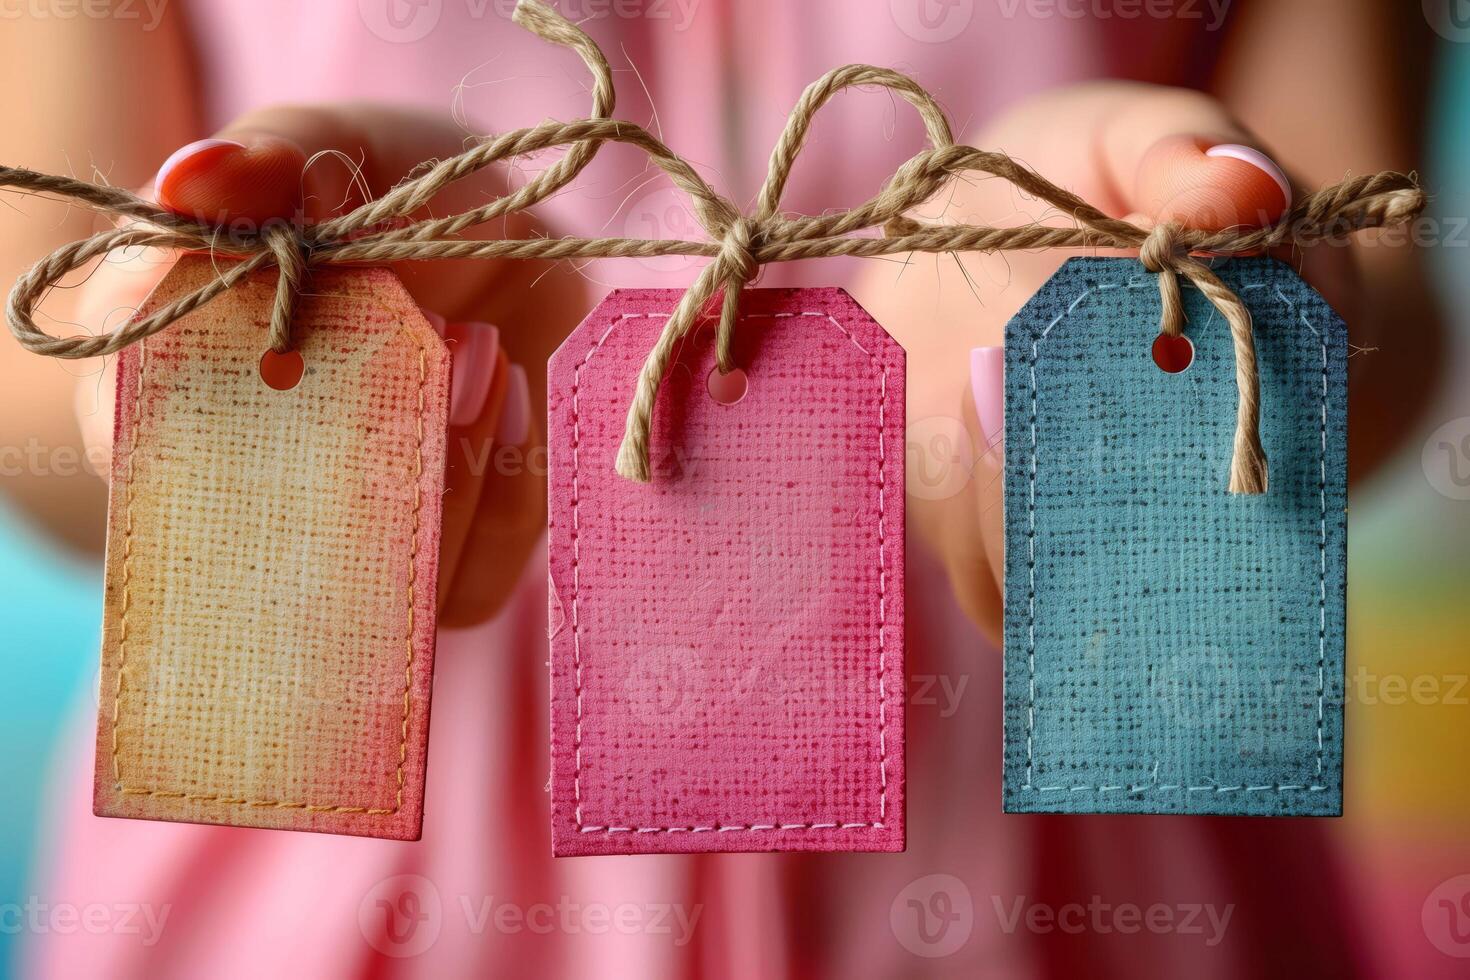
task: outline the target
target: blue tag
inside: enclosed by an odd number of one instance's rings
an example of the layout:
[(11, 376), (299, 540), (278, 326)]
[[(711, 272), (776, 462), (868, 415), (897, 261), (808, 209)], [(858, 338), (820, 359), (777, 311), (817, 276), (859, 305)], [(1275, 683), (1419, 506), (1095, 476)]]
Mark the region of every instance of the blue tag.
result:
[(1150, 352), (1159, 331), (1160, 299), (1156, 278), (1133, 259), (1073, 258), (1010, 321), (1006, 334), (1005, 809), (1010, 812), (1079, 812), (1337, 815), (1341, 813), (1346, 532), (1346, 329), (1340, 317), (1287, 266), (1271, 259), (1238, 259), (1214, 267), (1252, 313), (1260, 374), (1261, 435), (1269, 463), (1269, 488), (1263, 496), (1233, 495), (1227, 489), (1238, 401), (1229, 325), (1195, 288), (1183, 288), (1194, 360), (1179, 374), (1162, 371)]

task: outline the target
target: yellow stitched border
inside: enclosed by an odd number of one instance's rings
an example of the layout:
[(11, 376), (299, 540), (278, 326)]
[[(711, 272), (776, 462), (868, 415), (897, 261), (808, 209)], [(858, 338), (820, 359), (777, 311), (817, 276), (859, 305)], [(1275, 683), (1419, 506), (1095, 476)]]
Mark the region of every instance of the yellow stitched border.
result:
[(416, 567), (421, 521), (424, 426), (423, 422), (427, 366), (425, 353), (420, 347), (416, 456), (412, 483), (414, 494), (413, 525), (407, 593), (408, 613), (404, 691), (395, 806), (383, 808), (335, 804), (316, 804), (303, 801), (262, 800), (125, 786), (120, 771), (118, 733), (124, 676), (127, 668), (127, 619), (130, 603), (132, 536), (133, 474), (143, 393), (146, 385), (146, 341), (139, 344), (138, 386), (133, 401), (127, 477), (128, 487), (125, 506), (123, 600), (120, 618), (119, 663), (114, 688), (111, 741), (111, 760), (115, 785), (121, 794), (185, 800), (191, 802), (279, 809), (297, 809), (314, 813), (392, 815), (402, 809), (408, 733), (411, 704), (412, 672), (415, 660), (414, 644), (416, 589)]

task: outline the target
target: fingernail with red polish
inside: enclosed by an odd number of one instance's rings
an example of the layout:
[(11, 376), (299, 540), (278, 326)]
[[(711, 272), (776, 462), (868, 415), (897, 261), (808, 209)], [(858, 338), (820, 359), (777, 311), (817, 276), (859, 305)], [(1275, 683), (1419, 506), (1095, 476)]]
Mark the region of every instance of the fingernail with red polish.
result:
[(167, 200), (169, 188), (168, 181), (181, 165), (187, 162), (191, 166), (207, 166), (213, 158), (246, 149), (245, 145), (234, 140), (209, 138), (192, 142), (181, 147), (168, 157), (159, 169), (154, 182), (155, 192), (160, 199)]
[(972, 394), (980, 426), (989, 448), (994, 449), (1000, 448), (1004, 441), (1004, 347), (980, 347), (972, 349), (970, 356)]
[(1276, 183), (1284, 198), (1284, 211), (1291, 208), (1293, 197), (1290, 183), (1283, 170), (1268, 156), (1255, 148), (1239, 144), (1218, 144), (1206, 150), (1205, 155), (1211, 157), (1235, 159), (1253, 166), (1265, 173)]
[(496, 437), (497, 444), (506, 445), (521, 445), (529, 438), (531, 415), (528, 380), (524, 367), (518, 364), (510, 364), (508, 376), (508, 387)]
[(448, 325), (445, 335), (452, 350), (452, 370), (450, 424), (457, 426), (471, 425), (483, 411), (490, 390), (499, 350), (499, 331), (493, 325), (481, 322), (462, 322)]

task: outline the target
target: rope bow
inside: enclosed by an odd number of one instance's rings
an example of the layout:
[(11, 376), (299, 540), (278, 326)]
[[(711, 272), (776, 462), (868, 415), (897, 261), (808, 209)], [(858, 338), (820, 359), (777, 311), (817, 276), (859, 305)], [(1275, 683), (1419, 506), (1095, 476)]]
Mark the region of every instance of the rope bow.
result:
[[(771, 156), (767, 176), (752, 213), (745, 215), (708, 185), (685, 160), (640, 126), (610, 118), (615, 100), (609, 65), (593, 40), (539, 0), (518, 0), (513, 21), (545, 40), (575, 50), (594, 77), (591, 117), (566, 123), (551, 122), (487, 138), (343, 216), (301, 228), (284, 222), (227, 238), (222, 230), (173, 214), (122, 189), (0, 166), (0, 186), (65, 198), (133, 224), (60, 247), (19, 278), (7, 301), (6, 318), (17, 340), (36, 353), (66, 359), (112, 354), (170, 325), (256, 271), (273, 267), (279, 272), (267, 343), (280, 353), (288, 349), (295, 295), (310, 269), (320, 265), (462, 258), (560, 259), (682, 255), (710, 257), (672, 314), (641, 369), (616, 462), (619, 474), (642, 483), (650, 479), (648, 439), (656, 396), (677, 345), (719, 293), (716, 357), (721, 372), (732, 370), (731, 345), (742, 289), (766, 263), (818, 257), (1059, 248), (1136, 249), (1144, 266), (1159, 277), (1162, 332), (1178, 336), (1185, 322), (1179, 277), (1197, 287), (1229, 323), (1234, 345), (1238, 406), (1229, 490), (1253, 495), (1267, 489), (1267, 463), (1259, 436), (1259, 384), (1250, 314), (1239, 298), (1194, 254), (1254, 252), (1288, 244), (1304, 246), (1359, 230), (1408, 222), (1423, 210), (1426, 197), (1411, 177), (1391, 172), (1358, 177), (1305, 197), (1271, 227), (1205, 232), (1167, 223), (1148, 230), (1106, 214), (1006, 155), (955, 144), (947, 118), (928, 92), (903, 73), (865, 65), (848, 65), (827, 73), (803, 92)], [(693, 213), (709, 237), (704, 241), (620, 238), (576, 238), (479, 241), (458, 237), (465, 229), (535, 205), (574, 179), (606, 141), (640, 148), (690, 199)], [(929, 146), (902, 164), (877, 195), (860, 206), (821, 215), (786, 216), (780, 199), (815, 114), (841, 90), (866, 84), (890, 89), (914, 107), (925, 125)], [(63, 276), (118, 248), (132, 246), (200, 250), (237, 259), (206, 286), (103, 335), (54, 338), (34, 323), (34, 307)], [(1006, 228), (961, 224), (922, 224), (907, 215), (937, 195), (954, 176), (970, 170), (996, 176), (1074, 220), (1071, 228), (1031, 224)], [(407, 220), (448, 185), (497, 162), (556, 147), (568, 147), (564, 156), (525, 186), (480, 207), (447, 217)], [(860, 234), (878, 228), (884, 237)]]

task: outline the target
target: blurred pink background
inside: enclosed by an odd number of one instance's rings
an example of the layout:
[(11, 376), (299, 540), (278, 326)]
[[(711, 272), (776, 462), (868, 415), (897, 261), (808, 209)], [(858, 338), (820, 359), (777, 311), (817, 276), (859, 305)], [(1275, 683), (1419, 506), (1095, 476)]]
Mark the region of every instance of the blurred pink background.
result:
[[(935, 976), (1128, 975), (1147, 970), (1194, 975), (1464, 976), (1470, 956), (1470, 794), (1465, 745), (1470, 741), (1470, 390), (1466, 389), (1470, 243), (1470, 24), (1454, 1), (1405, 14), (1386, 3), (1342, 3), (1381, 16), (1404, 32), (1378, 38), (1415, 67), (1384, 103), (1419, 143), (1414, 160), (1435, 200), (1425, 253), (1452, 338), (1441, 389), (1380, 474), (1354, 488), (1351, 518), (1346, 816), (1338, 820), (1004, 817), (999, 812), (999, 659), (954, 607), (931, 559), (916, 554), (910, 582), (910, 851), (897, 856), (550, 859), (547, 838), (543, 566), (537, 553), (515, 602), (492, 624), (441, 636), (424, 842), (412, 845), (103, 820), (90, 817), (90, 737), (100, 586), (96, 547), (71, 547), (6, 496), (37, 473), (7, 466), (0, 504), (0, 593), (9, 630), (0, 707), (4, 807), (0, 814), (0, 944), (15, 975), (246, 975), (287, 968), (301, 975), (460, 975), (496, 969), (573, 976)], [(1068, 82), (1116, 76), (1213, 90), (1267, 3), (1173, 3), (1158, 17), (1127, 1), (889, 0), (736, 3), (732, 0), (566, 0), (557, 6), (596, 37), (616, 69), (620, 115), (660, 133), (736, 203), (754, 196), (790, 106), (807, 82), (838, 63), (867, 62), (908, 70), (942, 101), (962, 138), (1020, 98)], [(471, 133), (583, 116), (589, 100), (582, 66), (511, 26), (504, 0), (175, 0), (158, 14), (182, 17), (198, 80), (197, 137), (252, 107), (282, 102), (374, 99), (458, 113)], [(784, 201), (805, 214), (864, 200), (921, 142), (917, 121), (883, 94), (843, 96), (820, 117)], [(689, 237), (699, 233), (677, 194), (628, 148), (612, 146), (580, 180), (539, 210), (559, 233)], [(1199, 908), (1200, 936), (1179, 927), (1132, 933), (1092, 918), (1078, 932), (1011, 922), (1013, 909), (1043, 906)], [(668, 258), (594, 262), (583, 269), (594, 297), (614, 285), (679, 286), (692, 279), (693, 262)], [(767, 269), (762, 285), (850, 283), (860, 264), (838, 260)], [(12, 421), (4, 435), (5, 460), (24, 460), (29, 420)], [(640, 910), (628, 933), (585, 918), (625, 907)], [(24, 166), (24, 143), (0, 134), (0, 160)], [(1299, 9), (1327, 23), (1340, 8), (1307, 0)], [(0, 218), (7, 235), (30, 217), (22, 205)], [(59, 19), (57, 0), (16, 16)], [(134, 29), (146, 28), (155, 8), (137, 3)]]

